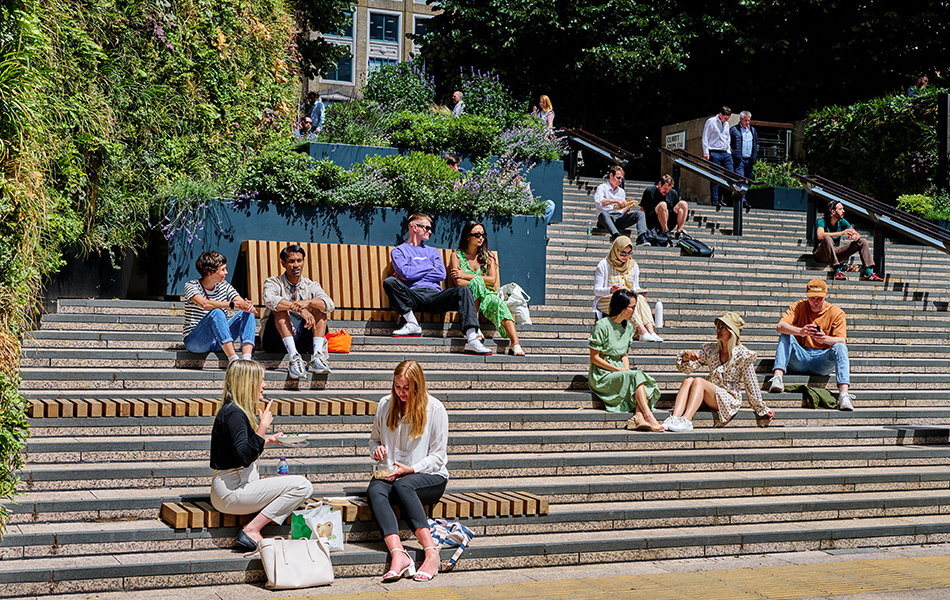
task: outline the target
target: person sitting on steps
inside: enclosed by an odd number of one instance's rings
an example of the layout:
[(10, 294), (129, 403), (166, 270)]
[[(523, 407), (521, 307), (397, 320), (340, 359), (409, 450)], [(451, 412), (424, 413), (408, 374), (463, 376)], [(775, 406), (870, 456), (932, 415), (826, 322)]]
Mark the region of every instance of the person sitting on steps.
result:
[(631, 257), (633, 245), (629, 237), (623, 235), (614, 240), (608, 256), (599, 262), (595, 270), (593, 310), (597, 319), (601, 319), (609, 310), (612, 294), (621, 288), (633, 292), (636, 296), (636, 308), (632, 316), (640, 340), (648, 342), (664, 342), (663, 338), (656, 334), (653, 315), (639, 283), (639, 266)]
[(644, 243), (643, 235), (646, 231), (646, 215), (638, 207), (636, 201), (627, 202), (625, 198), (625, 191), (621, 186), (624, 176), (624, 171), (622, 167), (615, 165), (609, 168), (608, 182), (600, 184), (595, 191), (594, 200), (598, 227), (606, 229), (610, 232), (611, 241), (620, 236), (619, 229), (626, 229), (632, 225), (636, 225), (638, 235), (637, 240), (638, 245)]
[(727, 312), (714, 320), (717, 341), (704, 344), (699, 352), (685, 350), (680, 353), (676, 361), (677, 369), (688, 375), (701, 365), (710, 369), (708, 378), (688, 377), (683, 381), (677, 394), (672, 415), (662, 423), (666, 430), (674, 432), (688, 432), (693, 430), (692, 419), (703, 403), (718, 412), (721, 424), (727, 424), (737, 413), (741, 405), (741, 388), (744, 388), (750, 404), (759, 416), (768, 418), (766, 425), (774, 418), (774, 412), (764, 404), (755, 371), (755, 353), (740, 343), (740, 336), (745, 322), (736, 312)]
[[(845, 211), (843, 204), (838, 201), (830, 201), (827, 205), (824, 216), (817, 219), (816, 223), (817, 235), (817, 241), (814, 253), (814, 259), (819, 262), (830, 263), (834, 270), (834, 279), (845, 281), (846, 277), (843, 271), (847, 267), (839, 261), (857, 253), (859, 254), (863, 271), (863, 280), (867, 281), (882, 282), (882, 278), (873, 272), (874, 264), (869, 244), (851, 225), (844, 217)], [(840, 245), (841, 238), (845, 238), (850, 241), (845, 245)]]
[(646, 215), (646, 227), (664, 232), (671, 240), (691, 237), (683, 231), (689, 210), (688, 203), (679, 199), (678, 193), (673, 189), (674, 181), (671, 175), (663, 174), (655, 186), (650, 186), (645, 189), (640, 203), (640, 208)]

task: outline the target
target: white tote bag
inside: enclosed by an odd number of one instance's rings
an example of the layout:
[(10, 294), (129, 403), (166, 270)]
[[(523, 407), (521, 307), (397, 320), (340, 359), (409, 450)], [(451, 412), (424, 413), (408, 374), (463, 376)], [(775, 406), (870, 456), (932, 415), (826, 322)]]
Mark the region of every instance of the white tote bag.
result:
[(516, 283), (510, 283), (502, 286), (500, 293), (503, 299), (513, 315), (516, 324), (532, 324), (531, 318), (528, 308), (528, 303), (531, 297)]
[(329, 550), (325, 542), (320, 537), (316, 539), (287, 540), (282, 538), (267, 538), (259, 542), (259, 550), (267, 580), (266, 587), (270, 589), (295, 589), (332, 584), (334, 578)]

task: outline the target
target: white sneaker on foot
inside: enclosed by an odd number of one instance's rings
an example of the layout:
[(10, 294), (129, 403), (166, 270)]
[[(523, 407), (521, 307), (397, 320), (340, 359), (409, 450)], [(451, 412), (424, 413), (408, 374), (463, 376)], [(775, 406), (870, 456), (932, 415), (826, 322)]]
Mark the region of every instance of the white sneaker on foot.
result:
[(330, 366), (329, 366), (320, 353), (315, 353), (312, 357), (307, 370), (316, 374), (326, 374), (331, 372)]
[(465, 344), (464, 349), (465, 353), (481, 355), (490, 355), (493, 353), (488, 349), (484, 345), (477, 337), (474, 341), (469, 342)]
[(693, 426), (691, 420), (687, 419), (684, 417), (675, 417), (668, 430), (672, 432), (689, 432), (693, 431)]
[(301, 355), (297, 354), (290, 358), (288, 369), (288, 376), (292, 379), (298, 380), (306, 377), (307, 366)]
[(393, 337), (420, 337), (422, 332), (421, 327), (417, 324), (407, 322), (402, 328), (395, 330), (392, 334)]
[(770, 393), (780, 393), (784, 392), (783, 374), (777, 374), (772, 377), (770, 381), (770, 385), (769, 390)]
[(839, 406), (839, 410), (846, 411), (853, 411), (854, 409), (852, 404), (852, 400), (856, 397), (848, 392), (841, 392), (838, 398)]
[(654, 333), (647, 332), (640, 335), (640, 340), (648, 342), (662, 342), (664, 341), (661, 337)]

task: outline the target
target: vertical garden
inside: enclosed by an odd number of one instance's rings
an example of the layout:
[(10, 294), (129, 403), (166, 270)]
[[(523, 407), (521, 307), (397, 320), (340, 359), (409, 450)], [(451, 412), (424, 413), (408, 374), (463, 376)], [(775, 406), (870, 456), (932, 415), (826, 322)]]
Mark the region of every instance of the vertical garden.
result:
[[(0, 25), (0, 461), (0, 497), (11, 498), (27, 430), (22, 397), (18, 394), (20, 341), (32, 318), (43, 279), (61, 266), (63, 251), (71, 247), (82, 253), (119, 252), (142, 245), (158, 216), (164, 214), (164, 198), (183, 188), (200, 188), (206, 193), (227, 194), (233, 166), (271, 139), (286, 134), (286, 124), (296, 115), (301, 57), (296, 44), (300, 8), (282, 0), (4, 0)], [(319, 7), (331, 22), (342, 3), (337, 0), (324, 0)], [(319, 4), (311, 0), (305, 11)]]

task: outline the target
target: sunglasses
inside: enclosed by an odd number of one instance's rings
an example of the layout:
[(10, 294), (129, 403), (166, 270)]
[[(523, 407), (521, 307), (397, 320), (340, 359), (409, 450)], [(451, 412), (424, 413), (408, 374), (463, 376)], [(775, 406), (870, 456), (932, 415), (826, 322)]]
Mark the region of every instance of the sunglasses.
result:
[(715, 325), (715, 327), (717, 332), (721, 331), (729, 329), (723, 323), (719, 322), (718, 321)]
[(414, 226), (422, 229), (430, 233), (433, 231), (433, 227), (432, 227), (428, 225), (422, 225), (417, 223), (413, 223)]
[(487, 238), (485, 233), (469, 233), (470, 237), (473, 237), (481, 239)]
[(620, 252), (619, 251), (618, 256), (623, 257), (627, 257), (631, 256), (631, 252)]

